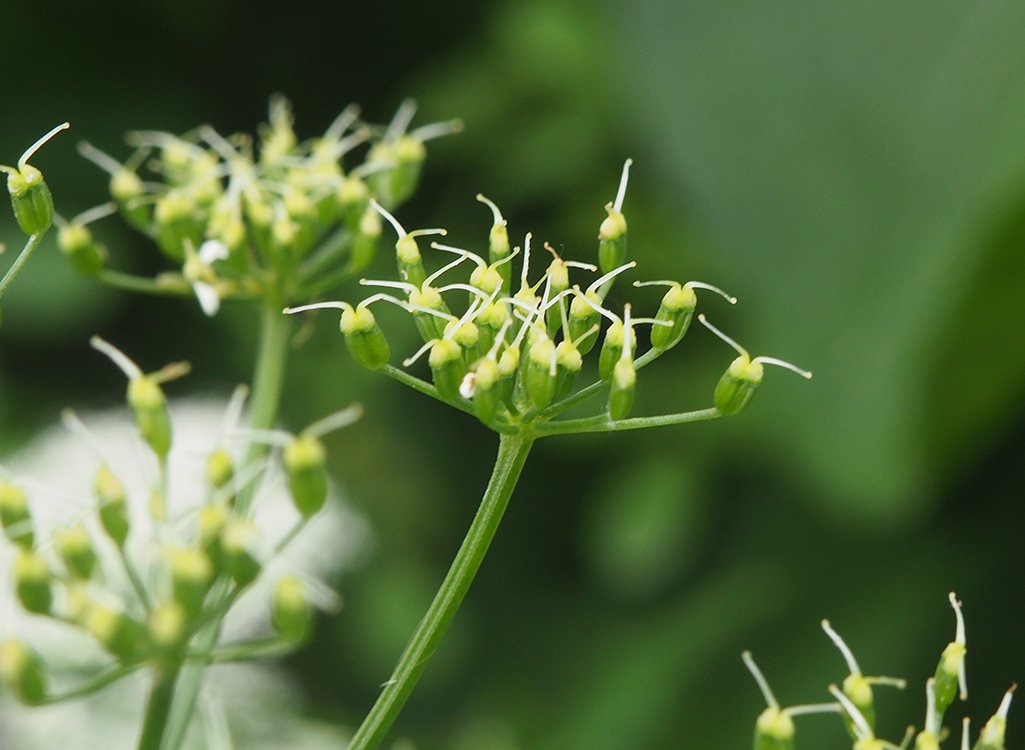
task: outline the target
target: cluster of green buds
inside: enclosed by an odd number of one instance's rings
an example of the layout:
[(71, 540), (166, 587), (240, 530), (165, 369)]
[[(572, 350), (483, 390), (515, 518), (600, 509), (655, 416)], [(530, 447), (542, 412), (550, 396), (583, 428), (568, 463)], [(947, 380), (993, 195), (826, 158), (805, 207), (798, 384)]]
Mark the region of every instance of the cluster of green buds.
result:
[[(904, 689), (904, 679), (889, 677), (868, 677), (863, 674), (850, 648), (826, 619), (821, 622), (823, 630), (840, 651), (850, 672), (840, 685), (830, 684), (828, 690), (835, 702), (781, 708), (749, 652), (743, 653), (743, 660), (755, 679), (768, 705), (756, 721), (753, 750), (793, 750), (796, 731), (792, 716), (809, 713), (836, 713), (841, 715), (855, 750), (938, 750), (948, 732), (944, 727), (944, 716), (958, 695), (964, 701), (967, 697), (965, 670), (966, 641), (964, 621), (960, 603), (952, 592), (948, 597), (956, 618), (955, 636), (942, 653), (934, 675), (926, 680), (926, 713), (924, 723), (920, 731), (910, 726), (899, 744), (877, 738), (873, 685), (883, 685)], [(1013, 684), (1005, 694), (996, 712), (987, 722), (973, 746), (970, 737), (970, 722), (967, 717), (962, 720), (961, 750), (1005, 750), (1006, 721), (1014, 688)]]
[[(220, 441), (207, 455), (203, 479), (194, 482), (203, 496), (189, 499), (187, 513), (168, 512), (170, 488), (189, 481), (167, 465), (176, 441), (163, 384), (188, 372), (188, 365), (179, 362), (148, 374), (113, 345), (95, 336), (91, 345), (115, 363), (128, 378), (127, 401), (139, 438), (156, 466), (156, 477), (140, 498), (132, 495), (100, 445), (78, 417), (67, 411), (65, 424), (89, 445), (97, 457), (95, 479), (82, 512), (65, 516), (53, 529), (34, 521), (28, 486), (0, 475), (0, 542), (14, 548), (10, 573), (14, 597), (28, 618), (45, 618), (89, 635), (107, 654), (106, 666), (87, 683), (52, 691), (44, 662), (26, 640), (10, 636), (0, 642), (0, 678), (17, 698), (29, 704), (49, 703), (88, 693), (138, 669), (170, 670), (192, 662), (206, 664), (282, 653), (302, 643), (309, 636), (316, 601), (326, 598), (318, 582), (294, 571), (267, 569), (326, 504), (329, 489), (323, 435), (357, 420), (360, 411), (353, 407), (329, 416), (296, 435), (267, 431), (236, 431), (247, 392), (238, 388), (228, 407)], [(208, 644), (198, 635), (211, 628), (217, 629), (242, 594), (262, 578), (270, 586), (268, 636), (233, 644)], [(276, 482), (273, 475), (282, 474), (290, 499), (287, 531), (269, 539), (258, 524), (255, 492), (264, 482)], [(252, 451), (267, 444), (281, 448), (280, 452)], [(238, 438), (245, 456), (239, 459)]]
[[(269, 120), (256, 139), (240, 134), (225, 137), (209, 126), (201, 126), (182, 136), (150, 131), (130, 133), (129, 140), (136, 150), (123, 164), (86, 142), (80, 145), (81, 154), (109, 173), (113, 209), (92, 210), (61, 224), (60, 248), (78, 270), (126, 288), (157, 293), (195, 295), (205, 314), (215, 315), (222, 299), (262, 299), (277, 305), (319, 294), (366, 267), (374, 257), (381, 233), (380, 216), (370, 208), (371, 198), (393, 207), (407, 199), (417, 187), (427, 141), (459, 129), (459, 122), (438, 123), (409, 130), (416, 106), (404, 102), (387, 128), (362, 123), (357, 107), (346, 108), (320, 137), (301, 142), (295, 132), (289, 102), (277, 96), (270, 103)], [(88, 224), (113, 211), (150, 238), (178, 269), (147, 280), (107, 270), (107, 254), (94, 238)], [(358, 147), (369, 143), (361, 163), (343, 166)]]
[[(713, 392), (713, 407), (702, 411), (630, 420), (638, 370), (680, 343), (694, 318), (698, 291), (709, 291), (733, 304), (736, 300), (718, 287), (698, 281), (633, 281), (633, 287), (668, 286), (652, 316), (641, 317), (630, 303), (614, 306), (608, 300), (615, 283), (633, 271), (637, 263), (626, 260), (626, 220), (622, 210), (631, 161), (625, 162), (617, 195), (599, 229), (598, 265), (563, 258), (549, 243), (543, 243), (546, 263), (538, 270), (538, 250), (528, 232), (521, 247), (511, 247), (507, 223), (495, 203), (479, 194), (477, 199), (491, 209), (493, 221), (485, 250), (479, 252), (431, 241), (430, 249), (439, 261), (432, 272), (417, 238), (447, 233), (442, 228), (407, 231), (385, 207), (373, 200), (369, 205), (395, 229), (398, 279), (360, 281), (361, 285), (383, 289), (357, 303), (319, 302), (285, 309), (288, 314), (319, 308), (341, 308), (340, 328), (350, 353), (359, 362), (471, 414), (496, 432), (542, 434), (652, 426), (734, 414), (746, 405), (763, 377), (763, 363), (781, 365), (809, 378), (811, 374), (775, 358), (751, 356), (700, 316), (701, 321), (740, 353)], [(407, 368), (426, 354), (430, 384), (390, 364), (390, 346), (370, 307), (384, 301), (408, 311), (424, 345), (402, 361)], [(551, 421), (565, 410), (599, 393), (605, 393), (605, 408), (589, 419)], [(595, 382), (581, 387), (585, 356), (598, 349)], [(518, 275), (514, 275), (513, 260), (522, 255)]]

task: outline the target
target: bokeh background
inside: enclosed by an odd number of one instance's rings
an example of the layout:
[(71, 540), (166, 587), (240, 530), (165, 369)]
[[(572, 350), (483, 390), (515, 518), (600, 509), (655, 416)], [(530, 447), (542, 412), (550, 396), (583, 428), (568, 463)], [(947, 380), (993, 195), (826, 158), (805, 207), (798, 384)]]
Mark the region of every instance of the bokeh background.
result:
[[(500, 204), (516, 237), (530, 230), (578, 259), (593, 259), (596, 232), (626, 156), (635, 159), (626, 205), (632, 254), (649, 278), (699, 279), (723, 286), (742, 301), (714, 318), (754, 352), (775, 355), (815, 370), (811, 383), (773, 369), (749, 408), (733, 420), (638, 433), (551, 439), (538, 444), (488, 559), (452, 631), (395, 729), (424, 750), (746, 747), (762, 702), (738, 655), (750, 647), (784, 705), (818, 701), (845, 670), (818, 625), (827, 616), (852, 644), (866, 672), (905, 675), (913, 687), (879, 697), (881, 726), (892, 737), (923, 716), (922, 684), (954, 629), (945, 594), (955, 589), (964, 601), (969, 631), (970, 714), (982, 722), (1012, 680), (1025, 680), (1023, 545), (1025, 482), (1025, 5), (1009, 0), (965, 4), (951, 0), (776, 2), (509, 0), (503, 2), (250, 4), (235, 0), (73, 4), (0, 0), (4, 72), (0, 90), (0, 161), (11, 163), (42, 131), (67, 118), (74, 127), (35, 158), (68, 216), (104, 200), (106, 177), (74, 153), (79, 138), (125, 157), (122, 134), (131, 129), (253, 131), (275, 91), (292, 99), (300, 136), (315, 136), (350, 101), (381, 123), (407, 95), (421, 102), (417, 123), (460, 116), (466, 132), (432, 144), (421, 191), (400, 213), (406, 226), (448, 226), (455, 241), (484, 242), (491, 217), (472, 197), (480, 190)], [(355, 368), (344, 351), (332, 316), (324, 316), (291, 361), (282, 423), (295, 428), (356, 399), (366, 406), (365, 420), (329, 441), (334, 469), (351, 503), (372, 525), (375, 540), (356, 569), (334, 581), (346, 603), (341, 614), (321, 619), (314, 642), (285, 663), (302, 687), (301, 712), (353, 726), (369, 706), (448, 565), (489, 473), (495, 439), (474, 421)], [(176, 392), (221, 393), (247, 379), (253, 350), (252, 310), (230, 305), (212, 322), (187, 303), (113, 293), (73, 274), (49, 241), (6, 297), (0, 339), (0, 456), (56, 420), (61, 408), (116, 404), (122, 385), (86, 343), (98, 331), (153, 368), (175, 358), (191, 359), (195, 373)], [(638, 381), (637, 414), (703, 407), (732, 354), (698, 328)], [(159, 271), (161, 258), (144, 240), (108, 220), (99, 227), (120, 268)], [(848, 746), (836, 720), (809, 718), (798, 725), (802, 745), (823, 748)], [(5, 268), (19, 242), (13, 218), (0, 219)], [(1021, 743), (1025, 730), (1012, 719), (1011, 746)]]

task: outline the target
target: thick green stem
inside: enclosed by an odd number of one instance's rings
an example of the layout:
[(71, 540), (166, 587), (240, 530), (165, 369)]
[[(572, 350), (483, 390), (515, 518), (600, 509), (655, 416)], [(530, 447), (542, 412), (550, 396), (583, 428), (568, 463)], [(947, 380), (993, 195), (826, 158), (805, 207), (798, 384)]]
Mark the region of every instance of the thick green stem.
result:
[(501, 435), (494, 470), (476, 515), (442, 584), (402, 654), (390, 679), (348, 746), (348, 750), (370, 750), (382, 741), (422, 674), (460, 606), (478, 570), (499, 525), (534, 440), (533, 435)]
[(154, 675), (154, 682), (148, 699), (143, 727), (137, 750), (161, 750), (164, 737), (174, 700), (175, 688), (179, 672), (178, 666), (169, 668), (158, 668)]
[[(250, 421), (250, 427), (254, 429), (270, 429), (276, 422), (283, 382), (290, 329), (290, 321), (281, 312), (281, 306), (276, 300), (264, 304), (261, 320), (261, 332), (253, 382)], [(186, 664), (181, 671), (181, 682), (174, 696), (171, 718), (167, 724), (163, 750), (175, 750), (181, 745), (193, 714), (206, 667), (201, 664)], [(221, 617), (204, 626), (196, 636), (193, 644), (196, 651), (210, 652), (220, 636)], [(228, 581), (223, 578), (216, 582), (210, 596), (212, 602), (224, 602), (230, 594)], [(244, 514), (252, 502), (252, 490), (248, 488), (239, 494), (236, 508)], [(265, 454), (267, 447), (252, 444), (246, 457), (246, 466), (258, 460)]]
[(30, 236), (27, 241), (21, 252), (7, 272), (0, 281), (0, 299), (4, 296), (6, 290), (30, 258), (40, 243), (46, 232), (40, 232)]

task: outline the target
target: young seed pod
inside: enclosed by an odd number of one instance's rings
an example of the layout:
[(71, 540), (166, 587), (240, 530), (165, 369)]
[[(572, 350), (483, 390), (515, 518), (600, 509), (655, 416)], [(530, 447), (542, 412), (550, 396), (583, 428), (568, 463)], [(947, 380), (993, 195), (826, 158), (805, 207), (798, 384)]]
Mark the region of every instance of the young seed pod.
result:
[(598, 339), (599, 332), (597, 327), (600, 319), (600, 314), (596, 308), (602, 301), (596, 296), (591, 300), (593, 304), (589, 304), (583, 298), (583, 292), (574, 296), (569, 309), (567, 337), (574, 341), (579, 352), (584, 356), (592, 350)]
[(367, 206), (353, 231), (350, 253), (349, 272), (355, 273), (369, 266), (376, 256), (382, 229), (379, 215), (371, 208)]
[(240, 519), (230, 519), (222, 530), (220, 541), (222, 553), (222, 563), (224, 570), (234, 581), (239, 588), (243, 588), (251, 583), (260, 574), (261, 566), (255, 555), (258, 533), (253, 525)]
[(121, 612), (94, 601), (87, 608), (83, 615), (82, 628), (112, 654), (125, 662), (137, 661), (148, 649), (148, 631), (142, 624)]
[(793, 720), (788, 713), (776, 707), (767, 707), (759, 716), (756, 721), (754, 744), (754, 750), (793, 750), (794, 746), (795, 726)]
[(186, 612), (180, 604), (174, 601), (159, 603), (153, 610), (148, 620), (148, 636), (157, 649), (165, 651), (171, 651), (181, 647), (188, 633)]
[(282, 459), (293, 501), (297, 509), (303, 517), (309, 518), (324, 506), (328, 491), (328, 480), (326, 466), (326, 451), (320, 440), (310, 435), (299, 435), (285, 447)]
[(625, 217), (622, 212), (622, 206), (625, 195), (629, 172), (633, 160), (627, 159), (624, 164), (618, 193), (615, 201), (605, 205), (607, 216), (600, 226), (599, 231), (599, 267), (602, 273), (607, 273), (624, 264), (627, 253), (627, 225)]
[(97, 563), (97, 556), (88, 533), (83, 525), (78, 524), (68, 529), (55, 531), (54, 536), (55, 547), (68, 572), (72, 577), (82, 580), (90, 579)]
[(51, 586), (52, 576), (47, 562), (34, 551), (21, 548), (12, 566), (17, 597), (26, 611), (37, 614), (50, 614), (53, 598)]
[(966, 642), (964, 621), (960, 603), (952, 591), (948, 598), (955, 613), (956, 623), (955, 639), (949, 643), (942, 653), (934, 675), (934, 686), (938, 721), (942, 724), (943, 715), (953, 702), (955, 697), (959, 693), (962, 700), (967, 698), (965, 670)]
[(365, 306), (350, 307), (346, 306), (343, 310), (340, 320), (340, 330), (344, 337), (347, 347), (355, 360), (367, 368), (375, 370), (380, 369), (388, 362), (390, 351), (388, 344), (369, 307)]
[(202, 212), (192, 193), (186, 189), (175, 189), (168, 192), (157, 200), (154, 211), (154, 219), (156, 231), (156, 240), (159, 248), (167, 257), (177, 262), (184, 261), (186, 244), (190, 242), (194, 248), (201, 244), (203, 225), (196, 219)]
[(209, 455), (206, 465), (206, 479), (210, 486), (217, 490), (225, 488), (234, 478), (234, 463), (230, 453), (225, 448), (217, 448)]
[(19, 487), (4, 479), (0, 479), (0, 525), (3, 529), (5, 536), (14, 544), (25, 549), (31, 549), (34, 544), (34, 538), (33, 525), (25, 492)]
[(462, 347), (452, 339), (441, 338), (435, 340), (431, 346), (428, 361), (433, 377), (434, 384), (442, 398), (451, 401), (456, 400), (459, 396), (459, 388), (465, 374), (465, 370)]
[(499, 263), (510, 256), (511, 249), (506, 221), (503, 217), (497, 205), (481, 194), (477, 194), (476, 199), (491, 208), (494, 220), (489, 236), (489, 257), (490, 267), (496, 270), (501, 278), (501, 288), (508, 290), (511, 288), (511, 266), (507, 263)]
[(622, 357), (624, 342), (624, 327), (622, 321), (616, 319), (607, 330), (599, 356), (599, 376), (604, 380), (608, 380), (611, 376), (616, 363)]
[(101, 466), (97, 473), (94, 485), (94, 492), (98, 502), (98, 513), (101, 525), (105, 532), (118, 547), (123, 547), (130, 529), (130, 523), (127, 505), (127, 500), (123, 485), (107, 466)]
[(613, 420), (625, 419), (628, 415), (632, 406), (636, 381), (636, 373), (632, 359), (623, 357), (615, 363), (610, 381), (610, 388), (608, 404), (609, 417)]
[(218, 570), (222, 567), (221, 535), (229, 518), (228, 507), (216, 503), (203, 506), (197, 513), (197, 541), (200, 548)]
[(164, 394), (157, 380), (153, 376), (141, 375), (142, 376), (130, 379), (127, 394), (128, 403), (132, 411), (141, 436), (160, 459), (165, 459), (170, 450), (172, 439), (172, 432)]
[(10, 196), (14, 213), (20, 228), (27, 236), (44, 232), (51, 226), (54, 212), (52, 195), (40, 171), (27, 163), (37, 150), (57, 133), (69, 127), (69, 123), (63, 123), (50, 131), (25, 151), (19, 160), (16, 168), (0, 166), (0, 170), (8, 174), (7, 186)]
[(86, 276), (95, 276), (106, 266), (107, 258), (106, 248), (96, 242), (91, 232), (84, 224), (76, 223), (70, 223), (60, 227), (57, 236), (57, 243), (61, 252), (78, 272)]
[(556, 378), (555, 397), (560, 398), (569, 392), (576, 376), (582, 368), (583, 358), (573, 341), (565, 339), (556, 346)]
[(0, 643), (0, 678), (17, 699), (25, 704), (32, 705), (40, 703), (45, 699), (47, 692), (47, 682), (45, 670), (39, 656), (18, 639), (10, 638)]
[(1015, 687), (1013, 684), (1005, 693), (997, 712), (987, 721), (982, 730), (974, 750), (1005, 750), (1006, 721)]
[[(473, 386), (469, 398), (472, 398), (478, 418), (484, 425), (490, 425), (494, 423), (502, 403), (501, 390), (499, 386), (501, 379), (501, 374), (498, 363), (489, 356), (478, 361), (473, 376)], [(467, 398), (464, 378), (462, 395)]]
[[(451, 312), (438, 290), (426, 283), (410, 290), (408, 300), (411, 306), (414, 323), (424, 343), (444, 337), (446, 328), (452, 317)], [(433, 314), (427, 310), (433, 311), (439, 314)]]
[(763, 363), (773, 364), (795, 372), (808, 380), (812, 377), (812, 373), (776, 358), (761, 356), (751, 359), (746, 350), (709, 323), (703, 315), (699, 315), (699, 321), (738, 352), (739, 356), (735, 358), (716, 386), (713, 398), (715, 407), (724, 415), (728, 416), (736, 414), (747, 405), (762, 380), (764, 372)]
[(208, 556), (202, 550), (189, 548), (177, 548), (169, 551), (169, 562), (174, 600), (180, 605), (188, 617), (196, 617), (202, 610), (204, 600), (214, 579), (214, 568)]
[(549, 405), (554, 397), (556, 390), (557, 363), (556, 352), (556, 346), (547, 335), (539, 335), (529, 348), (525, 374), (525, 384), (528, 396), (533, 404), (537, 409), (542, 409)]
[(271, 617), (274, 628), (283, 638), (296, 643), (304, 641), (309, 634), (313, 616), (313, 611), (305, 585), (297, 576), (287, 576), (280, 579), (275, 585), (272, 597)]
[(697, 302), (695, 292), (688, 286), (675, 284), (667, 291), (662, 300), (655, 319), (670, 323), (671, 326), (653, 325), (651, 329), (651, 343), (654, 348), (667, 350), (679, 343), (689, 327)]
[[(370, 191), (365, 181), (358, 176), (348, 175), (338, 185), (335, 196), (345, 222), (349, 229), (354, 232), (362, 230), (361, 224), (370, 208)], [(377, 216), (376, 212), (371, 211), (371, 215)]]

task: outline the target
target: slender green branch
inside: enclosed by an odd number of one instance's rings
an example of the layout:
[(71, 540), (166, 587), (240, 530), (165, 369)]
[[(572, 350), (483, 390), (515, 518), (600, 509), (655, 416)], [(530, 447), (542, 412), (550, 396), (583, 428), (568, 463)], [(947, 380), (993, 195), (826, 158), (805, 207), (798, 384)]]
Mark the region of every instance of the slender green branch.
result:
[(119, 665), (113, 667), (82, 684), (69, 689), (63, 692), (50, 694), (35, 705), (44, 705), (57, 703), (89, 695), (143, 667), (143, 663), (135, 663), (128, 665)]
[(382, 373), (422, 394), (430, 397), (442, 403), (458, 409), (472, 416), (476, 416), (475, 410), (469, 402), (448, 401), (440, 395), (435, 386), (392, 365), (387, 364), (381, 369)]
[(348, 746), (348, 750), (369, 750), (381, 742), (422, 674), (455, 615), (472, 582), (499, 525), (534, 440), (532, 433), (513, 436), (501, 436), (494, 470), (477, 513), (442, 584), (402, 654), (390, 679)]
[(257, 641), (215, 648), (205, 652), (193, 651), (188, 656), (188, 660), (206, 665), (214, 663), (224, 663), (251, 660), (257, 658), (264, 658), (282, 656), (294, 650), (298, 644), (295, 640), (278, 637), (272, 637)]
[(14, 262), (0, 281), (0, 299), (4, 296), (7, 288), (19, 273), (41, 243), (42, 239), (45, 235), (45, 232), (37, 232), (29, 237), (24, 247)]
[(119, 559), (133, 590), (139, 599), (144, 610), (148, 613), (152, 610), (152, 605), (145, 586), (134, 565), (127, 555), (123, 545), (115, 545), (117, 549)]
[(98, 280), (110, 286), (121, 290), (163, 296), (185, 297), (191, 295), (191, 289), (186, 285), (179, 287), (160, 282), (148, 277), (139, 276), (105, 268), (99, 272), (97, 276)]
[(640, 417), (617, 420), (610, 420), (607, 415), (586, 418), (545, 423), (534, 428), (538, 437), (560, 434), (569, 434), (619, 431), (673, 425), (710, 420), (723, 416), (719, 409), (712, 408), (687, 412), (649, 417)]
[(179, 667), (163, 668), (158, 667), (154, 673), (154, 681), (147, 703), (143, 727), (137, 750), (161, 750), (164, 737), (170, 715), (175, 693), (175, 684), (178, 678)]

